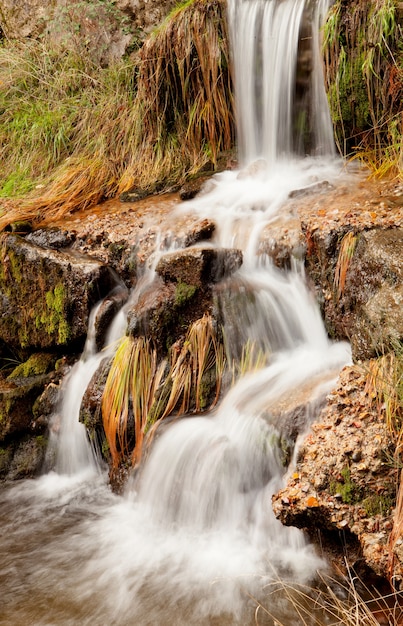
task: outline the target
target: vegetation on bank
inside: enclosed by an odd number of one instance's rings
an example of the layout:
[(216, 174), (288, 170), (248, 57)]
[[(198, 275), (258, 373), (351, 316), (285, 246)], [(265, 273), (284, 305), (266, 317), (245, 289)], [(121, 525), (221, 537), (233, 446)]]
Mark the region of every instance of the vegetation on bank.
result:
[(330, 10), (324, 33), (324, 44), (327, 87), (337, 146), (342, 155), (362, 160), (376, 176), (390, 175), (403, 177), (403, 113), (402, 109), (403, 95), (403, 11), (395, 0), (350, 0), (336, 0)]
[[(191, 0), (179, 5), (138, 51), (104, 68), (94, 61), (93, 49), (85, 45), (77, 45), (77, 37), (56, 42), (45, 36), (39, 41), (4, 42), (0, 48), (0, 201), (3, 205), (0, 228), (17, 219), (24, 218), (50, 222), (71, 211), (86, 207), (133, 188), (153, 192), (181, 182), (209, 162), (215, 164), (220, 152), (232, 148), (234, 137), (231, 85), (224, 3), (220, 0)], [(23, 198), (14, 210), (6, 198)]]
[[(74, 31), (75, 22), (63, 20), (64, 36), (56, 40), (45, 35), (39, 40), (3, 41), (0, 51), (0, 228), (17, 219), (52, 222), (67, 213), (136, 188), (145, 194), (165, 190), (181, 183), (208, 163), (215, 166), (220, 153), (233, 147), (235, 140), (232, 87), (224, 0), (186, 0), (178, 5), (137, 50), (121, 60), (106, 65), (99, 62), (99, 53)], [(402, 13), (394, 0), (336, 0), (330, 11), (324, 34), (326, 79), (337, 144), (342, 154), (360, 158), (378, 175), (403, 175), (402, 111), (403, 89), (403, 52)]]

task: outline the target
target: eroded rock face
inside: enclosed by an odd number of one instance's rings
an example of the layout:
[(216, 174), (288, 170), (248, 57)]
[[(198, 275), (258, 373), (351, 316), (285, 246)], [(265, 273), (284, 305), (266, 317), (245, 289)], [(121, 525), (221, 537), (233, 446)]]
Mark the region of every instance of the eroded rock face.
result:
[(83, 342), (87, 332), (89, 312), (96, 301), (108, 293), (114, 285), (114, 278), (108, 267), (95, 260), (78, 256), (65, 252), (46, 250), (34, 245), (15, 235), (3, 235), (1, 250), (0, 285), (0, 341), (13, 349), (45, 349)]
[[(338, 387), (329, 395), (327, 404), (302, 444), (298, 454), (296, 466), (291, 469), (286, 487), (273, 497), (273, 507), (275, 514), (284, 524), (306, 529), (314, 537), (321, 532), (324, 542), (329, 535), (337, 541), (342, 531), (348, 546), (350, 565), (354, 562), (355, 541), (358, 545), (357, 559), (361, 552), (367, 565), (376, 573), (382, 576), (389, 576), (389, 538), (393, 523), (393, 511), (396, 501), (396, 489), (397, 471), (393, 464), (394, 443), (393, 438), (386, 425), (384, 417), (366, 390), (367, 370), (365, 365), (347, 367), (341, 373)], [(396, 561), (394, 575), (402, 577), (402, 563)]]
[(354, 250), (345, 266), (345, 276), (341, 290), (336, 283), (337, 266), (343, 239), (351, 229), (341, 226), (339, 230), (324, 233), (320, 231), (308, 232), (307, 269), (316, 286), (329, 333), (336, 338), (347, 338), (351, 343), (354, 360), (364, 360), (379, 355), (392, 348), (403, 336), (403, 271), (401, 263), (403, 256), (403, 228), (376, 229), (355, 233), (354, 238)]
[(53, 40), (77, 48), (81, 45), (86, 46), (93, 52), (93, 61), (104, 64), (120, 58), (156, 26), (161, 22), (175, 4), (175, 0), (164, 2), (160, 0), (123, 0), (107, 3), (100, 0), (88, 0), (88, 2), (57, 0), (46, 2), (42, 0), (0, 0), (0, 26), (6, 36), (11, 39), (37, 38), (45, 33)]

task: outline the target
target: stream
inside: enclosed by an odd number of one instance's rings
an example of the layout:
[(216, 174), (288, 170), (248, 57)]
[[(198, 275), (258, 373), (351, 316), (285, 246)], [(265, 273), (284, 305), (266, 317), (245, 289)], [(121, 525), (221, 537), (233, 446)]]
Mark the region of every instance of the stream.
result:
[[(0, 575), (0, 624), (6, 626), (130, 626), (233, 626), (314, 624), (314, 604), (304, 622), (291, 601), (293, 585), (315, 585), (317, 573), (329, 571), (327, 562), (298, 529), (283, 527), (271, 510), (271, 496), (283, 486), (287, 471), (282, 462), (280, 435), (270, 415), (277, 403), (315, 379), (309, 398), (315, 419), (315, 400), (330, 391), (341, 368), (351, 360), (349, 345), (328, 340), (313, 293), (307, 287), (302, 262), (296, 259), (289, 273), (275, 268), (269, 258), (259, 252), (259, 234), (275, 220), (291, 191), (323, 181), (335, 184), (346, 175), (343, 165), (335, 155), (320, 65), (319, 28), (330, 2), (297, 0), (229, 0), (229, 17), (234, 58), (239, 133), (240, 169), (214, 176), (212, 188), (186, 204), (186, 210), (214, 219), (217, 228), (211, 246), (242, 248), (244, 264), (225, 284), (222, 297), (225, 330), (234, 351), (249, 341), (257, 343), (269, 364), (240, 378), (213, 411), (175, 421), (162, 429), (140, 470), (130, 478), (122, 496), (111, 493), (106, 469), (89, 444), (84, 426), (77, 421), (82, 395), (105, 353), (98, 353), (90, 330), (83, 355), (64, 382), (63, 396), (47, 454), (53, 467), (37, 479), (2, 486), (0, 493), (1, 558)], [(311, 123), (295, 134), (301, 106), (295, 99), (300, 33), (312, 23), (308, 118)], [(105, 347), (112, 353), (116, 340), (125, 333), (125, 308), (112, 323)], [(161, 249), (156, 247), (146, 274), (130, 296), (132, 303), (152, 277)]]

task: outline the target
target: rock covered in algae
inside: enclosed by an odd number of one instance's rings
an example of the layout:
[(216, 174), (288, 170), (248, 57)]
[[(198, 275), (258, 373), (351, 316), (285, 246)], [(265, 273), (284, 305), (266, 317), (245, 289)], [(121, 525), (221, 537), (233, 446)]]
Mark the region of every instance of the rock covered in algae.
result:
[[(331, 336), (337, 338), (347, 338), (351, 344), (354, 360), (363, 360), (371, 358), (392, 348), (403, 338), (403, 268), (401, 262), (403, 255), (403, 231), (402, 227), (380, 228), (362, 231), (358, 226), (355, 230), (345, 224), (340, 224), (331, 230), (313, 228), (309, 223), (305, 226), (308, 243), (306, 264), (309, 275), (315, 282), (322, 307), (326, 325)], [(350, 247), (342, 244), (347, 242), (348, 237)]]
[(69, 253), (68, 251), (46, 250), (12, 234), (2, 235), (0, 278), (0, 341), (12, 349), (46, 349), (84, 341), (87, 332), (89, 312), (96, 301), (109, 292), (114, 283), (113, 275), (108, 267), (96, 260)]

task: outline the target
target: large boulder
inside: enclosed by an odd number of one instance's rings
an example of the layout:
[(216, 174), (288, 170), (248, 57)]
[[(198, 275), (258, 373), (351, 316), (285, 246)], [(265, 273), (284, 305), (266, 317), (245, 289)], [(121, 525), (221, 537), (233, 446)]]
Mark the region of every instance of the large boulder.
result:
[[(306, 230), (307, 245), (307, 271), (315, 284), (329, 334), (334, 338), (348, 339), (351, 343), (354, 360), (365, 360), (381, 354), (393, 348), (403, 337), (403, 271), (401, 263), (403, 256), (403, 229), (398, 227), (385, 229), (376, 228), (359, 232), (342, 225), (337, 229), (330, 231)], [(343, 241), (349, 235), (350, 249), (343, 247)]]
[(109, 268), (96, 260), (79, 256), (66, 251), (46, 250), (35, 245), (14, 234), (4, 234), (2, 238), (0, 276), (0, 342), (15, 351), (57, 348), (69, 344), (69, 349), (82, 346), (87, 333), (89, 312), (95, 303), (109, 292), (114, 285), (115, 280)]
[(393, 462), (395, 444), (382, 414), (367, 387), (368, 365), (364, 366), (355, 365), (345, 368), (341, 374), (338, 385), (328, 397), (327, 403), (299, 448), (296, 463), (290, 470), (287, 485), (273, 497), (273, 506), (276, 517), (286, 525), (295, 526), (306, 530), (312, 537), (331, 549), (333, 553), (341, 553), (340, 535), (343, 535), (343, 548), (348, 553), (350, 566), (363, 559), (367, 567), (380, 576), (396, 576), (400, 582), (403, 578), (403, 559), (399, 558), (395, 561), (393, 573), (388, 569), (390, 565), (390, 534), (393, 527), (393, 515), (396, 502), (396, 486), (398, 479), (398, 472)]

